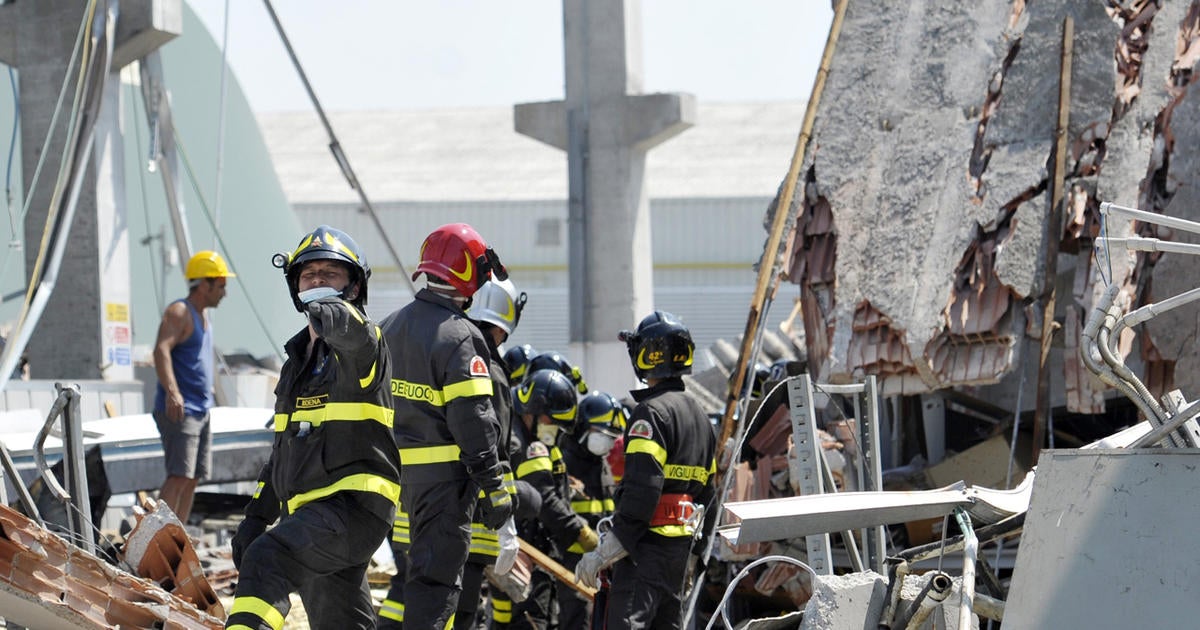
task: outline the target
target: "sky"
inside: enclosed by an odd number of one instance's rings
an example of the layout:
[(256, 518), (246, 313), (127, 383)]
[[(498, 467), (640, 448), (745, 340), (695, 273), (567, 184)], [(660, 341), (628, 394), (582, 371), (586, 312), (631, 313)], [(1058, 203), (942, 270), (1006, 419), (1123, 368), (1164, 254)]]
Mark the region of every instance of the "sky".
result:
[[(273, 6), (323, 106), (330, 111), (376, 109), (416, 109), (515, 105), (563, 98), (563, 0), (274, 0)], [(690, 92), (702, 103), (805, 101), (809, 96), (832, 16), (829, 0), (647, 0), (629, 3), (641, 9), (644, 92)], [(186, 0), (201, 18), (220, 47), (227, 40), (226, 57), (255, 112), (305, 111), (312, 108), (262, 2), (251, 0)], [(228, 39), (224, 36), (228, 6)]]

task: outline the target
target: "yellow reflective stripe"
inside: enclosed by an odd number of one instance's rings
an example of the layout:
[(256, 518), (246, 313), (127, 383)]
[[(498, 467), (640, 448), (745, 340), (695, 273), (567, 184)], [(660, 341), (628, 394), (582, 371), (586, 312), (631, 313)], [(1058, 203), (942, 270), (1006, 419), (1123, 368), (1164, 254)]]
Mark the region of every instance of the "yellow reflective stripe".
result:
[[(324, 422), (341, 421), (376, 421), (390, 429), (393, 425), (394, 411), (384, 406), (362, 402), (343, 402), (339, 403), (328, 403), (323, 406), (311, 409), (296, 409), (291, 416), (291, 422), (310, 422), (313, 426), (317, 426)], [(279, 425), (279, 415), (276, 415), (276, 431), (282, 431)]]
[(467, 380), (446, 385), (443, 389), (444, 399), (446, 403), (460, 397), (483, 396), (491, 396), (493, 393), (493, 384), (490, 378), (473, 378)]
[(265, 488), (265, 482), (259, 481), (256, 487), (252, 498), (256, 499), (260, 498), (262, 490)]
[(556, 413), (552, 413), (550, 414), (552, 418), (562, 420), (573, 420), (576, 414), (575, 407), (567, 411)]
[(665, 525), (663, 526), (651, 527), (649, 531), (668, 537), (677, 537), (690, 536), (694, 535), (694, 528), (684, 525)]
[(666, 449), (655, 441), (643, 438), (635, 438), (627, 442), (625, 450), (626, 455), (638, 453), (647, 454), (654, 458), (661, 466), (665, 465), (667, 456)]
[(492, 601), (493, 615), (493, 620), (499, 623), (510, 623), (512, 618), (512, 602), (508, 600), (493, 597)]
[(373, 381), (375, 377), (376, 369), (377, 365), (377, 361), (372, 363), (371, 368), (367, 376), (359, 380), (360, 388), (366, 389)]
[(394, 542), (407, 544), (411, 542), (410, 535), (410, 528), (409, 517), (407, 513), (397, 508), (396, 516), (394, 517), (393, 526), (392, 541)]
[(594, 424), (609, 424), (612, 420), (616, 410), (611, 410), (606, 413), (589, 419), (589, 423)]
[(386, 599), (380, 604), (379, 616), (399, 622), (403, 624), (405, 607), (404, 603)]
[(710, 474), (709, 470), (700, 466), (690, 466), (675, 464), (668, 464), (663, 467), (664, 477), (666, 479), (688, 481), (696, 481), (702, 484), (706, 482)]
[(598, 514), (606, 512), (611, 512), (615, 510), (615, 504), (612, 498), (600, 500), (598, 499), (591, 499), (575, 500), (571, 502), (571, 506), (574, 512), (581, 514)]
[(278, 413), (273, 415), (274, 425), (274, 432), (282, 432), (286, 430), (289, 416), (285, 414)]
[(517, 467), (516, 474), (518, 479), (523, 478), (528, 475), (539, 471), (551, 472), (552, 468), (552, 463), (548, 457), (537, 457), (523, 462)]
[(240, 624), (236, 624), (227, 627), (226, 630), (256, 630), (253, 628)]
[(385, 497), (394, 503), (398, 501), (400, 489), (399, 484), (377, 475), (368, 473), (347, 476), (328, 486), (293, 496), (287, 503), (289, 512), (293, 512), (309, 502), (320, 499), (341, 491), (356, 491), (376, 493)]
[(347, 306), (350, 313), (353, 318), (361, 325), (364, 321), (363, 316), (352, 303), (343, 299), (343, 303)]
[(459, 461), (461, 452), (460, 448), (454, 444), (447, 445), (406, 448), (399, 449), (400, 456), (402, 465), (414, 465), (453, 462)]
[(443, 630), (450, 630), (454, 627), (454, 623), (455, 615), (453, 612), (452, 614), (443, 627)]
[(442, 406), (457, 398), (479, 396), (491, 396), (493, 392), (493, 384), (489, 378), (474, 378), (446, 385), (443, 389), (436, 389), (429, 385), (407, 381), (400, 379), (391, 379), (391, 394), (395, 397), (418, 402), (422, 402), (435, 406)]
[(579, 542), (574, 542), (567, 550), (567, 552), (581, 555), (587, 552), (586, 551)]
[(243, 596), (235, 599), (229, 616), (240, 613), (247, 613), (255, 615), (264, 621), (275, 630), (280, 630), (284, 623), (284, 614), (277, 610), (264, 600), (256, 597), (249, 597)]

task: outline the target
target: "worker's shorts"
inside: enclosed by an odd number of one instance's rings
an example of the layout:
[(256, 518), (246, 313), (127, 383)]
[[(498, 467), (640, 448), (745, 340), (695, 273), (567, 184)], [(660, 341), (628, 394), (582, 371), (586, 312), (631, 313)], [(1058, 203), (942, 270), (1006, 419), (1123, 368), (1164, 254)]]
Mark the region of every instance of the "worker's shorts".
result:
[(165, 464), (167, 475), (199, 480), (207, 479), (211, 466), (211, 451), (212, 439), (210, 429), (210, 417), (208, 413), (203, 416), (186, 415), (181, 422), (173, 422), (167, 419), (165, 411), (154, 411), (152, 415), (157, 425), (163, 447)]

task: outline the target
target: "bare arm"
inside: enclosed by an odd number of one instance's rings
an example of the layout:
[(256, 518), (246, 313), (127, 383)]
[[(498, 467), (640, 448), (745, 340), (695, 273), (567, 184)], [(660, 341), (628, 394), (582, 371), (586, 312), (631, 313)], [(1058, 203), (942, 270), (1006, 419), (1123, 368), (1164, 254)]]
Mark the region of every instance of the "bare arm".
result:
[(172, 348), (184, 341), (192, 334), (194, 326), (187, 306), (181, 302), (175, 302), (168, 306), (161, 320), (153, 353), (157, 377), (165, 392), (167, 418), (177, 423), (184, 418), (184, 402), (175, 377), (171, 355)]

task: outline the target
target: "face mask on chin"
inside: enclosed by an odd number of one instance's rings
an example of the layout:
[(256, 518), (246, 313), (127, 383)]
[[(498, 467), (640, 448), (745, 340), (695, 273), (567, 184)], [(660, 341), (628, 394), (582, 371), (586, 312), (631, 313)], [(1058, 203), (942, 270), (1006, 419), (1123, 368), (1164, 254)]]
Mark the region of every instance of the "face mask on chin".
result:
[(544, 424), (538, 423), (536, 431), (537, 439), (544, 444), (548, 446), (555, 446), (560, 428), (555, 424)]
[(586, 447), (588, 451), (594, 455), (602, 457), (607, 455), (612, 449), (615, 443), (615, 437), (603, 433), (598, 431), (589, 431), (586, 440)]

